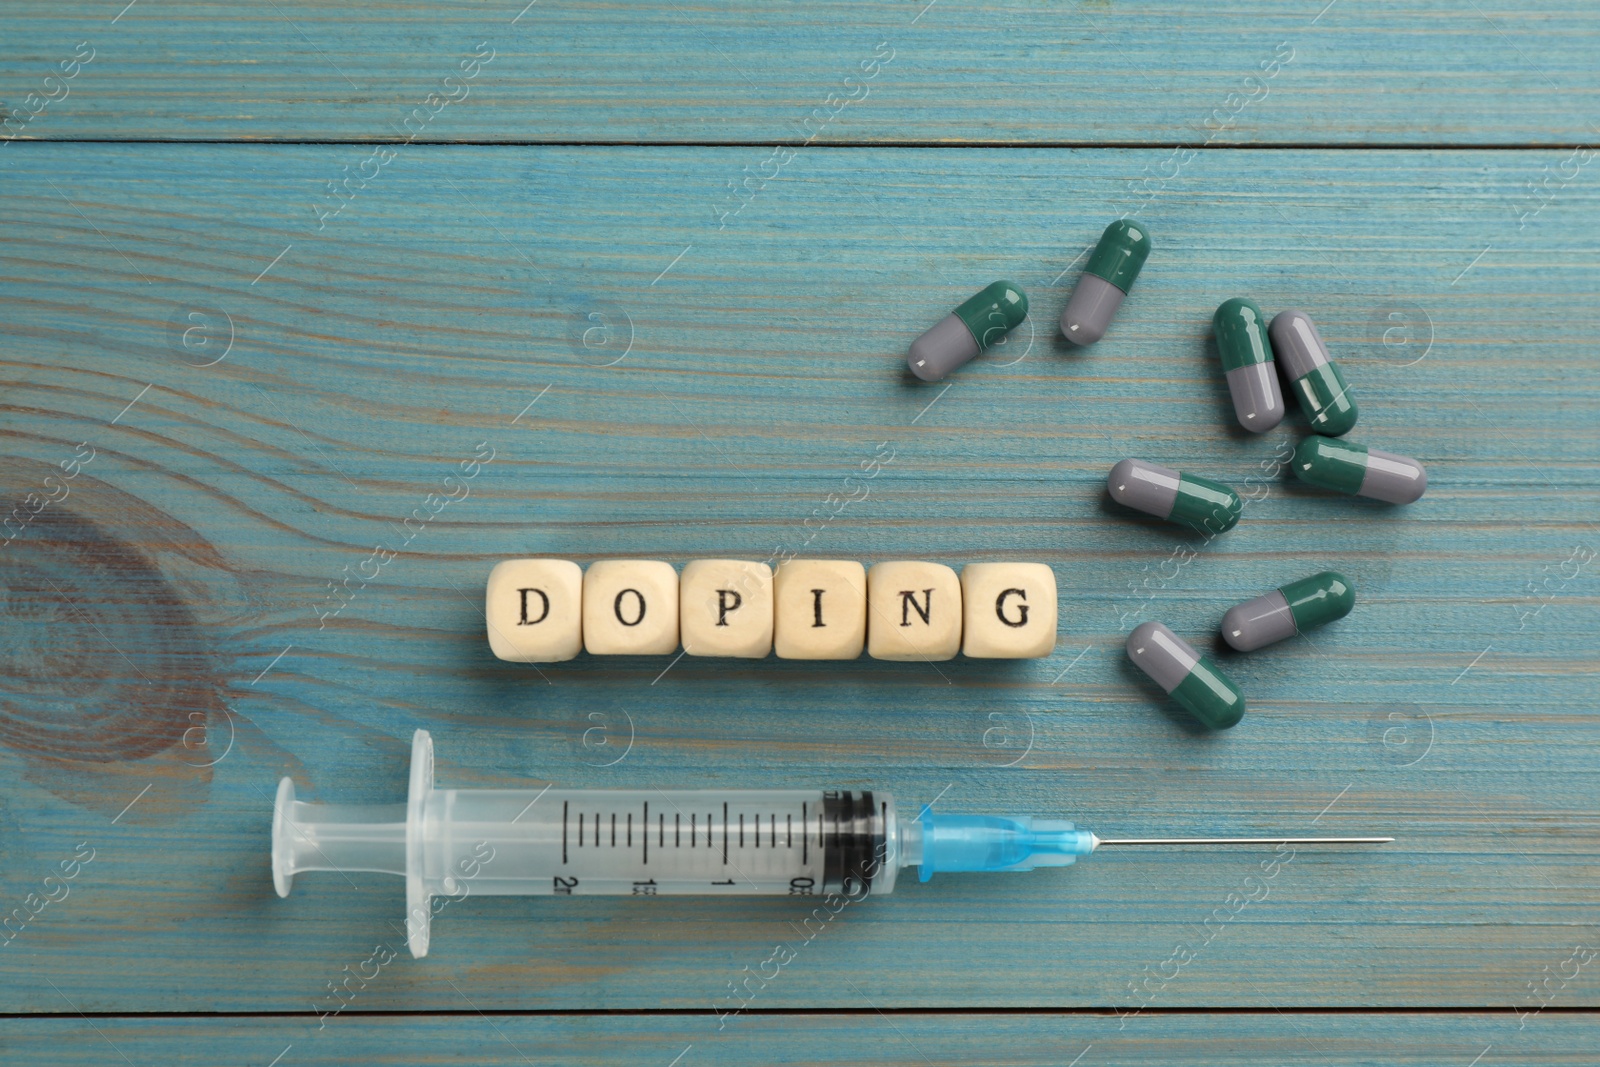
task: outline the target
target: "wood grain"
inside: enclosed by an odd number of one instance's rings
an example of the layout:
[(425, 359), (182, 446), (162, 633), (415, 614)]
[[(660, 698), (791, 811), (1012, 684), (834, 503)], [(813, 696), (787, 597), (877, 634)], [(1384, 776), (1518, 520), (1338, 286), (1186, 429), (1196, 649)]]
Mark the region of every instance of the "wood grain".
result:
[[(1260, 866), (1252, 852), (1107, 854), (1070, 870), (916, 883), (853, 910), (764, 993), (765, 1007), (1132, 1007), (1138, 982), (1157, 1006), (1491, 1006), (1506, 1018), (1594, 932), (1597, 602), (1592, 563), (1600, 454), (1592, 339), (1600, 329), (1594, 184), (1576, 182), (1528, 219), (1523, 190), (1552, 153), (1445, 151), (1207, 153), (1146, 203), (1129, 206), (1124, 182), (1159, 151), (808, 150), (720, 230), (706, 200), (763, 149), (409, 148), (319, 232), (306, 204), (362, 147), (16, 145), (0, 214), (5, 480), (18, 503), (84, 441), (95, 457), (0, 553), (6, 608), (0, 867), (9, 911), (85, 844), (95, 858), (6, 945), (0, 1010), (19, 1011), (310, 1011), (329, 983), (399, 935), (401, 888), (376, 876), (304, 876), (287, 902), (272, 897), (265, 861), (271, 786), (290, 773), (306, 796), (380, 802), (402, 795), (409, 731), (434, 731), (441, 783), (473, 787), (522, 779), (576, 786), (866, 786), (954, 810), (1060, 812), (1104, 833), (1393, 833), (1394, 847), (1300, 853), (1172, 978), (1147, 981)], [(510, 555), (766, 558), (775, 548), (843, 558), (1050, 562), (1061, 579), (1062, 642), (1046, 661), (918, 664), (579, 660), (536, 672), (489, 656), (478, 598), (491, 564)], [(800, 917), (789, 901), (469, 900), (438, 918), (427, 963), (397, 962), (362, 996), (365, 1008), (417, 1009), (482, 1009), (709, 1009)], [(1344, 364), (1364, 413), (1354, 437), (1428, 463), (1428, 497), (1403, 511), (1332, 498), (1265, 473), (1298, 424), (1251, 441), (1232, 429), (1207, 322), (1218, 301), (1238, 293), (1312, 314)], [(1202, 640), (1231, 603), (1327, 565), (1353, 577), (1357, 612), (1309, 641), (1222, 661), (1253, 701), (1245, 723), (1223, 736), (1194, 735), (1124, 661), (1120, 642), (1145, 617)], [(1130, 453), (1260, 490), (1237, 529), (1207, 547), (1105, 502), (1103, 472)], [(1084, 353), (1050, 340), (1081, 254), (1109, 217), (1137, 207), (1157, 248), (1108, 339)], [(903, 374), (907, 341), (980, 285), (1003, 275), (1030, 290), (1037, 328), (933, 388)], [(379, 543), (398, 553), (334, 615), (328, 584), (359, 574)], [(881, 442), (894, 454), (862, 499), (826, 519)], [(429, 501), (481, 446), (494, 452), (457, 503)], [(1588, 970), (1562, 987), (1557, 1004), (1597, 1004)]]
[[(1592, 142), (1600, 76), (1593, 59), (1600, 36), (1600, 12), (1584, 0), (1383, 3), (1253, 0), (1222, 6), (1155, 0), (1061, 4), (1026, 0), (884, 0), (750, 5), (719, 0), (641, 4), (446, 0), (340, 3), (286, 0), (248, 7), (212, 0), (63, 5), (49, 0), (20, 0), (7, 5), (6, 46), (0, 54), (0, 104), (32, 115), (20, 136), (43, 139), (328, 140), (711, 142), (1143, 143), (1551, 144)], [(66, 87), (42, 82), (85, 41), (95, 56)], [(481, 43), (495, 56), (470, 82), (445, 82)], [(458, 97), (417, 128), (400, 128), (430, 94)]]
[(477, 1015), (460, 996), (454, 1016), (364, 1017), (304, 1018), (8, 1020), (0, 1024), (0, 1046), (29, 1063), (102, 1064), (122, 1053), (133, 1063), (159, 1062), (179, 1067), (218, 1063), (270, 1064), (274, 1056), (311, 1067), (359, 1062), (382, 1066), (469, 1061), (489, 1067), (543, 1063), (626, 1065), (705, 1064), (781, 1063), (786, 1065), (990, 1063), (1114, 1067), (1167, 1063), (1245, 1066), (1307, 1064), (1353, 1067), (1375, 1063), (1429, 1067), (1440, 1063), (1552, 1067), (1591, 1064), (1596, 1015), (1549, 1013), (1529, 1020), (1523, 1029), (1510, 1013), (1415, 1014), (1231, 1014), (1223, 1017), (1152, 1015), (1120, 1020), (1114, 1016), (881, 1014), (859, 1005), (855, 1014), (736, 1018), (719, 1032), (715, 1017), (513, 1017)]

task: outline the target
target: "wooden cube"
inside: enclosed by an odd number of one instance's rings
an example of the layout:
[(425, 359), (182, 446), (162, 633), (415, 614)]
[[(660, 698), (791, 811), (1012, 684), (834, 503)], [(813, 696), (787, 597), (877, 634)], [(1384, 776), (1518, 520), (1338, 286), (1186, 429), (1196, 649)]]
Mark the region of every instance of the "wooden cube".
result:
[(680, 623), (683, 648), (688, 655), (746, 658), (763, 658), (772, 650), (774, 626), (773, 603), (773, 573), (768, 564), (735, 560), (711, 559), (689, 562), (680, 579)]
[(793, 560), (779, 564), (775, 579), (775, 651), (778, 658), (808, 660), (859, 658), (864, 648), (867, 630), (867, 580), (865, 568), (858, 562), (839, 560)]
[(876, 659), (908, 661), (941, 661), (953, 658), (960, 648), (963, 621), (961, 584), (954, 570), (946, 566), (930, 562), (896, 561), (875, 564), (868, 573), (868, 654)]
[(679, 637), (679, 579), (671, 564), (660, 561), (634, 560), (609, 560), (593, 562), (585, 574), (583, 592), (583, 637), (586, 650), (595, 655), (667, 655), (677, 650)]
[(1055, 645), (1057, 633), (1057, 588), (1053, 571), (1047, 564), (999, 562), (968, 564), (961, 573), (964, 607), (963, 655), (976, 658), (1035, 658), (1050, 655)]
[(583, 573), (573, 561), (554, 559), (505, 560), (494, 567), (487, 581), (485, 615), (489, 646), (498, 659), (514, 662), (555, 662), (573, 659), (581, 649)]

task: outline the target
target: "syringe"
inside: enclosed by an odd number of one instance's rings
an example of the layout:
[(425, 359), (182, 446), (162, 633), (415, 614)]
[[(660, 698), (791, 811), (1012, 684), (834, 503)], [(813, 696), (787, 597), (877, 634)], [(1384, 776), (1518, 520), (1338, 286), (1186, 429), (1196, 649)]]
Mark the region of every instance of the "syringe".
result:
[(1067, 865), (1103, 846), (1349, 844), (1390, 842), (1390, 837), (1102, 839), (1068, 821), (1027, 816), (936, 814), (925, 805), (914, 819), (901, 819), (892, 796), (870, 791), (832, 790), (435, 790), (431, 736), (420, 729), (414, 733), (408, 801), (391, 805), (329, 805), (298, 802), (290, 777), (279, 782), (272, 827), (272, 868), (276, 892), (287, 897), (295, 874), (310, 870), (389, 873), (406, 878), (408, 946), (416, 958), (427, 955), (435, 896), (612, 894), (645, 897), (684, 894), (757, 894), (858, 898), (893, 891), (900, 868), (916, 866), (923, 882), (937, 872), (1012, 871)]

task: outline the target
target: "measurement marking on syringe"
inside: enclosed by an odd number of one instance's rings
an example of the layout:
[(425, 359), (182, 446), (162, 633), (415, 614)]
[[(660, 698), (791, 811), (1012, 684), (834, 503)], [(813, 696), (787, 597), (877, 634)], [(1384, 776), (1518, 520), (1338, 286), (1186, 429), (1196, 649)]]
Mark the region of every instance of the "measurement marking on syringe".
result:
[(804, 866), (809, 866), (808, 853), (808, 841), (806, 831), (806, 825), (808, 821), (808, 803), (802, 802), (802, 862)]
[(565, 865), (568, 861), (567, 853), (568, 845), (568, 806), (569, 802), (563, 801), (563, 808), (562, 863)]
[(648, 864), (648, 800), (643, 805), (643, 831), (642, 835), (643, 839), (643, 864)]
[(627, 814), (626, 831), (627, 846), (631, 849), (632, 841), (632, 826), (633, 820), (631, 811)]
[(617, 817), (614, 811), (611, 815), (611, 845), (614, 849), (616, 845), (617, 829)]
[(681, 847), (681, 811), (675, 814), (675, 847)]
[(691, 849), (695, 847), (697, 830), (696, 827), (697, 815), (693, 813), (691, 815)]
[(786, 814), (786, 837), (787, 847), (792, 849), (793, 840), (792, 813)]
[(729, 832), (728, 815), (728, 805), (726, 801), (723, 804), (723, 818), (722, 822), (723, 830), (723, 846), (722, 861), (723, 865), (727, 865), (728, 861)]

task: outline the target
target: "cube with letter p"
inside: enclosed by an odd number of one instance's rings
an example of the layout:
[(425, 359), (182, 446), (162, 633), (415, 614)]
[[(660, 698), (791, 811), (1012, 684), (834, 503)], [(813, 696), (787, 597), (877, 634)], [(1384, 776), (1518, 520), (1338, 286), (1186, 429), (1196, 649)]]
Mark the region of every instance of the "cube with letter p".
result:
[(763, 658), (772, 650), (774, 621), (772, 569), (765, 563), (734, 560), (711, 559), (693, 561), (686, 566), (680, 579), (680, 622), (683, 647), (687, 655), (750, 658)]

